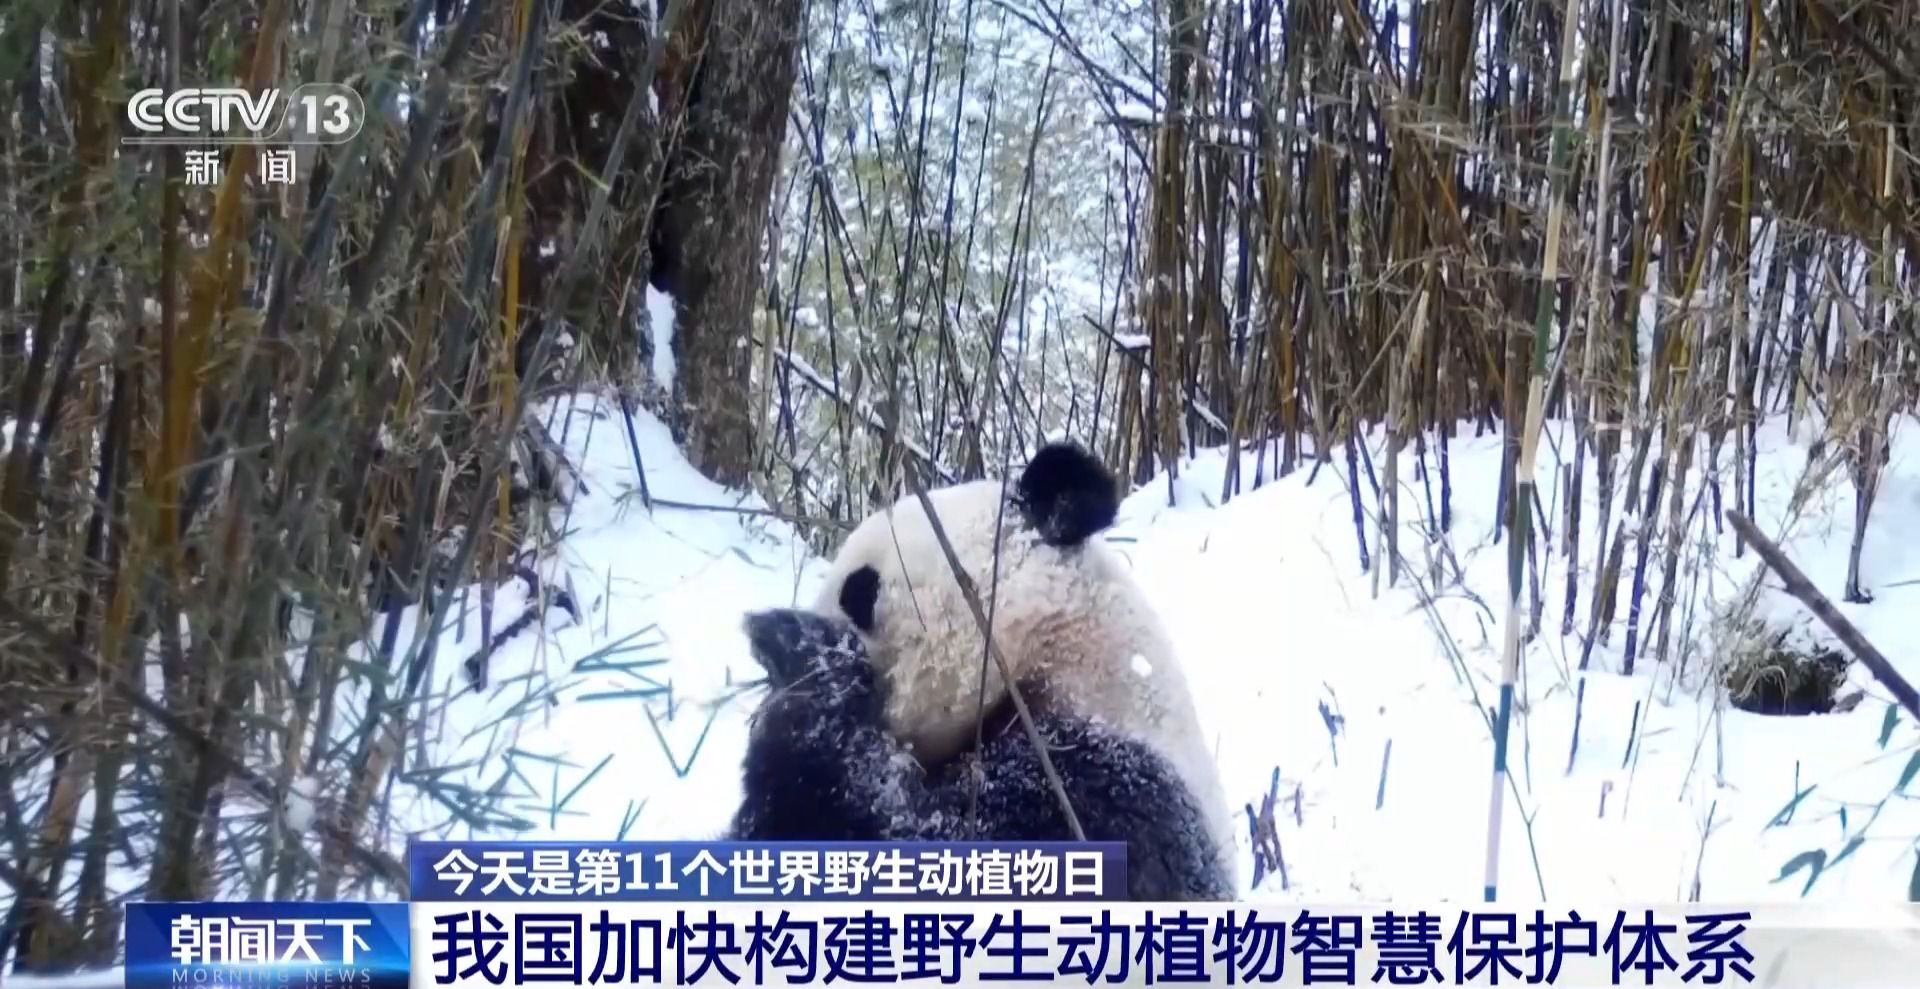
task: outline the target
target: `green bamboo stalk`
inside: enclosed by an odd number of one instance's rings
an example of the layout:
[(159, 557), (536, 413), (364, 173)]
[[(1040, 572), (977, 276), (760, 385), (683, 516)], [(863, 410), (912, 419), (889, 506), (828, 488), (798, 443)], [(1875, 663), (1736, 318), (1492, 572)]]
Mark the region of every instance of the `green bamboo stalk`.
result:
[(1494, 760), (1490, 801), (1484, 899), (1493, 903), (1497, 897), (1499, 852), (1508, 771), (1507, 756), (1515, 684), (1518, 678), (1522, 628), (1528, 616), (1524, 606), (1526, 548), (1530, 543), (1535, 466), (1544, 409), (1547, 355), (1557, 293), (1553, 290), (1558, 276), (1560, 244), (1572, 126), (1568, 97), (1577, 76), (1574, 52), (1577, 3), (1569, 0), (1563, 13), (1561, 69), (1554, 96), (1555, 115), (1549, 167), (1549, 209), (1535, 319), (1532, 361), (1513, 497), (1509, 499), (1512, 535), (1508, 545), (1508, 604), (1498, 711), (1494, 727)]

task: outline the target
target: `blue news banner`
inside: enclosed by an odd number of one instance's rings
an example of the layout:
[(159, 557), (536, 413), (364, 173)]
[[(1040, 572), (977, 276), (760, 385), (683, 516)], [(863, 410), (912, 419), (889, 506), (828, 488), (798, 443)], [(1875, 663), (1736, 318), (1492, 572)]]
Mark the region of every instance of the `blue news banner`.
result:
[(139, 903), (127, 907), (127, 988), (250, 986), (480, 989), (497, 986), (938, 984), (985, 985), (1014, 981), (1139, 986), (1166, 984), (1314, 986), (1498, 985), (1607, 986), (1763, 985), (1791, 989), (1912, 989), (1920, 980), (1920, 908), (1912, 905), (1616, 906), (1535, 907), (1126, 902), (1124, 845), (1095, 843), (986, 844), (637, 842), (415, 842), (410, 851), (411, 903)]

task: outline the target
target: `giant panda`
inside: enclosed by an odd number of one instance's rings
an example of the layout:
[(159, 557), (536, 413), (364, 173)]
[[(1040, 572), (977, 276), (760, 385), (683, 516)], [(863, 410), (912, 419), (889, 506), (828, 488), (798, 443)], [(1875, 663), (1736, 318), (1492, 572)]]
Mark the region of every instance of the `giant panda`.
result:
[[(883, 722), (889, 687), (853, 626), (839, 618), (797, 608), (750, 614), (745, 629), (774, 691), (754, 716), (743, 772), (744, 797), (727, 836), (741, 841), (927, 840), (1061, 841), (1074, 836), (1035, 749), (1008, 715), (985, 728), (981, 745), (943, 764), (925, 768)], [(1027, 698), (1065, 794), (1088, 840), (1123, 842), (1128, 848), (1127, 892), (1130, 899), (1155, 902), (1232, 899), (1235, 879), (1225, 870), (1202, 810), (1172, 764), (1144, 743), (1074, 716), (1041, 691)]]
[[(748, 637), (773, 689), (750, 736), (737, 838), (964, 838), (1011, 840), (1068, 839), (1070, 831), (936, 534), (917, 498), (909, 496), (854, 528), (830, 566), (813, 610), (762, 613), (748, 618)], [(927, 493), (951, 548), (971, 579), (1088, 839), (1129, 842), (1136, 899), (1231, 899), (1238, 881), (1226, 802), (1175, 652), (1144, 594), (1099, 536), (1118, 514), (1118, 486), (1109, 470), (1082, 447), (1061, 441), (1041, 448), (1008, 492), (997, 480), (957, 484)]]

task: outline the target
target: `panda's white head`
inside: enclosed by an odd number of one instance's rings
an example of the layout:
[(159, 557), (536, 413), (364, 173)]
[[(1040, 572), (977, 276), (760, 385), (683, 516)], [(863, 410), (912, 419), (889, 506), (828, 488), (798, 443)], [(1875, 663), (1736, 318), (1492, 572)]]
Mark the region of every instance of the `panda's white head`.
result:
[[(927, 492), (949, 543), (991, 617), (999, 645), (1017, 679), (1040, 673), (1072, 695), (1061, 700), (1099, 716), (1105, 704), (1080, 686), (1134, 662), (1143, 634), (1159, 642), (1157, 626), (1126, 572), (1096, 536), (1113, 523), (1120, 505), (1117, 479), (1099, 460), (1077, 445), (1061, 442), (1042, 447), (1011, 485), (985, 479)], [(888, 726), (925, 761), (943, 760), (971, 742), (977, 716), (1005, 696), (1006, 688), (919, 498), (909, 495), (862, 522), (844, 541), (815, 602), (815, 610), (846, 617), (864, 636), (875, 665), (889, 680)]]
[[(1028, 691), (1027, 702), (1039, 712), (1071, 717), (1147, 744), (1168, 758), (1205, 812), (1228, 875), (1237, 875), (1230, 812), (1178, 656), (1154, 609), (1126, 566), (1098, 537), (1117, 517), (1120, 489), (1111, 471), (1076, 444), (1056, 443), (1042, 448), (1013, 482), (979, 481), (928, 491), (929, 500), (958, 562), (974, 584), (1009, 668)], [(978, 718), (1001, 703), (1008, 691), (918, 497), (910, 495), (865, 520), (844, 540), (812, 609), (848, 620), (863, 639), (869, 659), (887, 681), (886, 728), (926, 764), (944, 762), (973, 743)]]

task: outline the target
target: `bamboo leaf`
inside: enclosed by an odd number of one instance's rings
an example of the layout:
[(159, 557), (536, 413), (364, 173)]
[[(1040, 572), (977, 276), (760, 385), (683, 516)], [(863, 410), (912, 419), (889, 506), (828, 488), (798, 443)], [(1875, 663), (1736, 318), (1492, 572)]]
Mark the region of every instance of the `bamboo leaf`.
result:
[(1811, 784), (1796, 794), (1769, 822), (1766, 827), (1770, 828), (1787, 824), (1800, 803), (1816, 789), (1818, 784)]
[(1805, 868), (1810, 870), (1806, 883), (1801, 892), (1802, 898), (1808, 893), (1826, 865), (1827, 857), (1825, 850), (1816, 849), (1803, 852), (1788, 861), (1782, 868), (1779, 875), (1773, 882), (1781, 882)]

